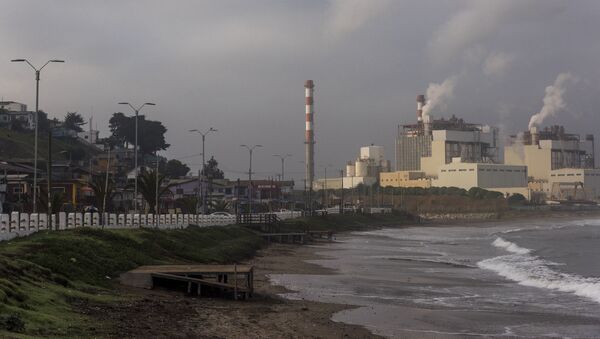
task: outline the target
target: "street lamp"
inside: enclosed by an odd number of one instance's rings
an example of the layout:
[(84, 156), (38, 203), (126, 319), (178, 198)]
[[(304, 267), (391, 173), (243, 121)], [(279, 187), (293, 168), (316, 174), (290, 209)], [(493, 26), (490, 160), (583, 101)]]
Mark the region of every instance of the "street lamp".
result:
[(35, 72), (36, 88), (36, 105), (34, 122), (35, 126), (34, 139), (34, 176), (33, 199), (33, 213), (37, 213), (37, 176), (38, 168), (37, 170), (38, 150), (38, 126), (39, 104), (39, 88), (40, 74), (41, 70), (45, 67), (50, 63), (64, 63), (64, 60), (52, 59), (47, 61), (43, 66), (38, 69), (26, 59), (14, 59), (10, 62), (24, 62), (28, 64)]
[[(198, 177), (199, 183), (199, 187), (198, 194), (200, 194), (200, 189), (202, 190), (202, 194), (201, 199), (202, 197), (203, 214), (207, 214), (206, 196), (203, 184), (205, 175), (206, 175), (205, 170), (206, 165), (205, 160), (205, 142), (206, 136), (211, 132), (217, 132), (218, 130), (212, 127), (204, 132), (199, 131), (201, 130), (195, 129), (189, 130), (189, 132), (201, 134), (202, 138), (202, 167), (201, 172), (199, 169)], [(198, 212), (198, 207), (197, 210)]]
[(248, 200), (249, 206), (249, 213), (252, 214), (252, 198), (253, 200), (252, 193), (252, 160), (253, 150), (256, 148), (263, 147), (263, 146), (259, 144), (251, 146), (251, 147), (247, 145), (244, 144), (239, 146), (248, 149), (249, 153), (249, 170), (248, 174), (249, 180), (249, 190), (248, 188), (249, 194), (249, 202)]
[(137, 214), (138, 210), (137, 200), (138, 192), (138, 117), (139, 113), (144, 106), (155, 106), (155, 103), (147, 102), (143, 104), (136, 109), (133, 105), (127, 102), (119, 102), (118, 104), (122, 105), (126, 105), (130, 106), (135, 113), (135, 138), (134, 161), (135, 179), (134, 188), (134, 213)]
[(284, 181), (284, 162), (287, 157), (291, 157), (293, 155), (289, 154), (282, 155), (276, 154), (275, 154), (272, 156), (280, 158), (281, 162), (281, 181)]

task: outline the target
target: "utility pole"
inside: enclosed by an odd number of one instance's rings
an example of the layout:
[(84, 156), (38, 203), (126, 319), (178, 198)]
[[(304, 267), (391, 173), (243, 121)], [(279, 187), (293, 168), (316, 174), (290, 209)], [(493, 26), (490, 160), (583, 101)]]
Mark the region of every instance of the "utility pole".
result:
[(343, 168), (341, 171), (340, 169), (341, 185), (341, 195), (340, 210), (340, 214), (344, 214), (344, 173)]
[[(107, 212), (106, 211), (106, 203), (108, 192), (109, 177), (110, 163), (111, 150), (111, 146), (112, 145), (108, 144), (108, 151), (106, 168), (104, 188), (104, 192), (102, 210), (102, 217), (106, 219), (105, 217)], [(103, 220), (103, 225), (106, 224), (107, 220)]]
[(48, 148), (47, 171), (47, 176), (48, 174), (47, 183), (47, 216), (48, 230), (52, 230), (52, 199), (51, 189), (52, 185), (52, 148), (51, 143), (52, 145), (52, 134), (50, 129), (48, 135)]
[(263, 146), (259, 144), (251, 146), (251, 147), (244, 144), (239, 146), (248, 149), (249, 153), (249, 168), (248, 175), (249, 187), (248, 185), (249, 197), (248, 201), (249, 207), (249, 213), (252, 214), (252, 200), (253, 198), (252, 193), (253, 195), (252, 188), (252, 160), (253, 152), (255, 148), (263, 147)]

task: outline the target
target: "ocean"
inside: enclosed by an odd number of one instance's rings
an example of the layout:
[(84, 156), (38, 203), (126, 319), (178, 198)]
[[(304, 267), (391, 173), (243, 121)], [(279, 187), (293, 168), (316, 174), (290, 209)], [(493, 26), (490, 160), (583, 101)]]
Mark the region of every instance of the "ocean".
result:
[(318, 246), (317, 253), (324, 258), (312, 262), (331, 269), (336, 273), (329, 275), (270, 275), (271, 281), (294, 291), (283, 296), (292, 299), (305, 299), (356, 306), (333, 315), (333, 321), (361, 325), (378, 335), (396, 338), (463, 338), (467, 337), (536, 338), (600, 338), (600, 219), (583, 219), (579, 220), (559, 220), (519, 221), (470, 224), (463, 226), (422, 226), (407, 228), (389, 228), (366, 232), (358, 232), (338, 238), (336, 243)]

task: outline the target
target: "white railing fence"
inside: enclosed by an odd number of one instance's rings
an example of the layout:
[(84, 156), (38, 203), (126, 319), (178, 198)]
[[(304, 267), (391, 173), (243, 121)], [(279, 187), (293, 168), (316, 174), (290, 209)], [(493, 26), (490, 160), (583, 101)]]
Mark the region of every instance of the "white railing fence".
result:
[[(148, 214), (123, 214), (105, 213), (101, 215), (97, 213), (82, 213), (78, 212), (70, 213), (61, 212), (51, 215), (51, 223), (48, 222), (48, 215), (44, 214), (11, 212), (11, 214), (0, 214), (0, 241), (10, 240), (16, 237), (26, 236), (38, 231), (51, 229), (56, 230), (64, 230), (82, 227), (104, 228), (119, 229), (143, 227), (165, 229), (184, 228), (190, 225), (196, 225), (202, 227), (231, 225), (237, 223), (236, 215), (207, 215), (185, 214), (162, 214), (158, 215)], [(281, 220), (301, 217), (303, 212), (291, 211), (273, 213)]]

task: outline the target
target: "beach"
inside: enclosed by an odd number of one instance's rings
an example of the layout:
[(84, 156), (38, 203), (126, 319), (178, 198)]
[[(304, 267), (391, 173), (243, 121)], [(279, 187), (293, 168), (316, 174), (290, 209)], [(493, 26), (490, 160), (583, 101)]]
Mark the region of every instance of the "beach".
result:
[(266, 275), (271, 274), (314, 274), (323, 275), (334, 274), (331, 270), (305, 261), (319, 259), (314, 253), (316, 248), (309, 246), (274, 244), (262, 250), (248, 263), (256, 266), (255, 283), (256, 293), (251, 299), (244, 301), (236, 301), (227, 299), (187, 297), (184, 293), (157, 289), (153, 290), (138, 289), (117, 285), (118, 293), (124, 297), (125, 301), (118, 304), (81, 303), (76, 306), (82, 312), (106, 325), (93, 328), (93, 332), (100, 337), (163, 338), (374, 338), (378, 337), (361, 326), (335, 322), (330, 318), (333, 314), (351, 308), (351, 306), (332, 303), (324, 303), (307, 300), (290, 300), (277, 295), (292, 292), (282, 287), (272, 285)]

